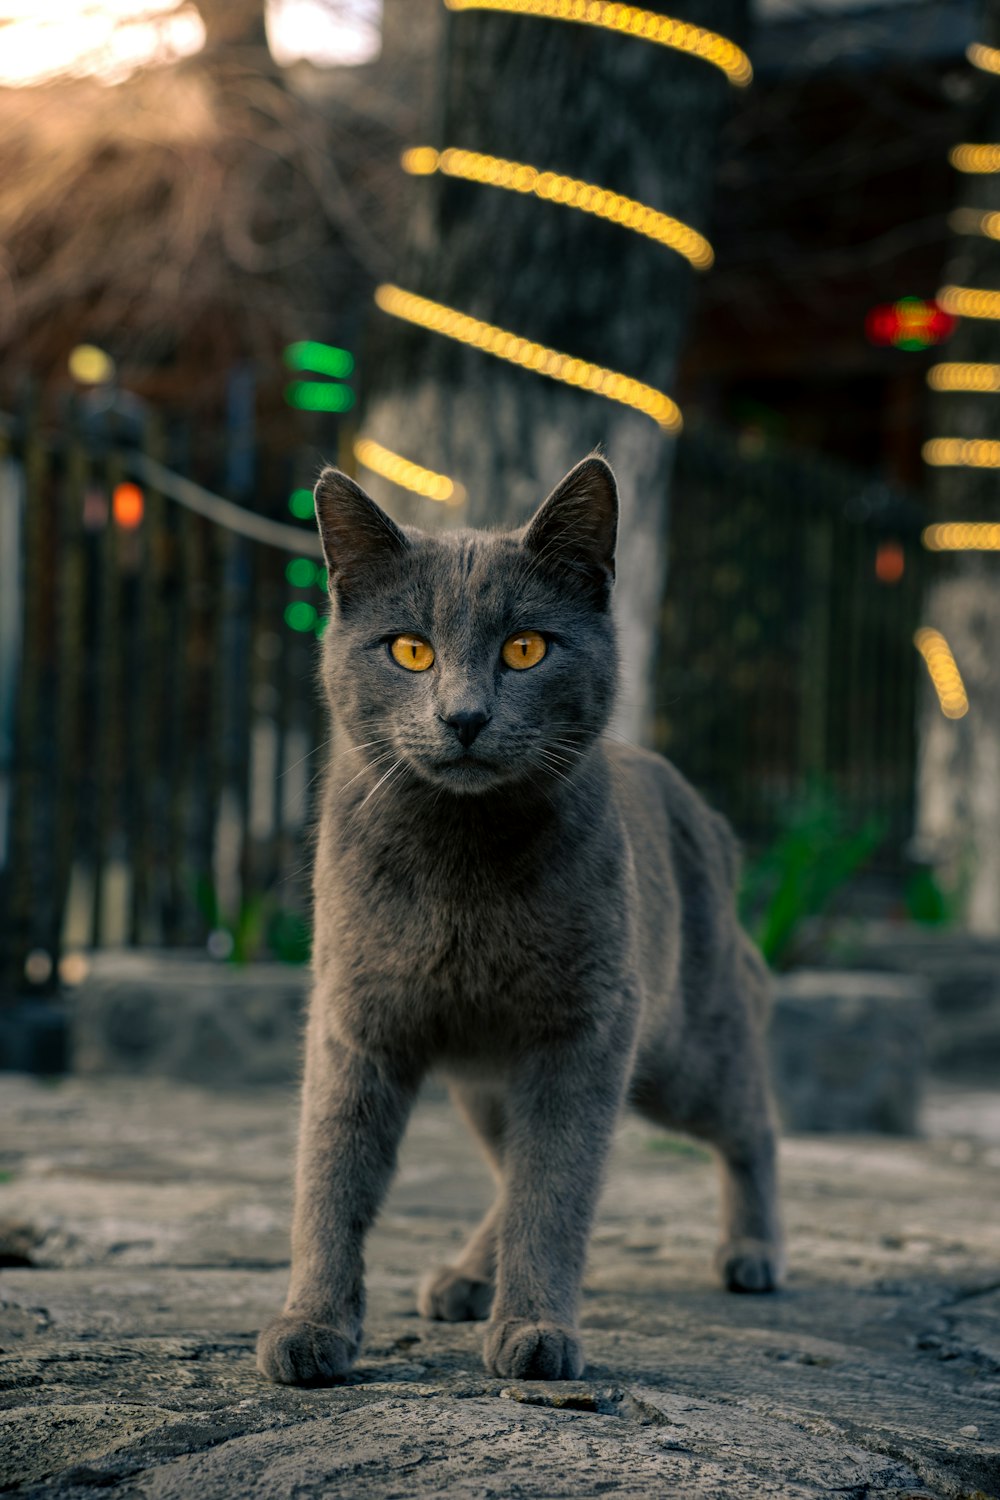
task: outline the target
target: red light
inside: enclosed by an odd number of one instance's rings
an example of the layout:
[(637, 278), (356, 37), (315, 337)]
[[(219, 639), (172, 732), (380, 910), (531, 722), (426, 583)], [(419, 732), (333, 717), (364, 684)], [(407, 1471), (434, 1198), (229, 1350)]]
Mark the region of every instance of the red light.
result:
[(906, 296), (892, 304), (881, 304), (871, 309), (865, 318), (865, 333), (871, 343), (882, 346), (890, 346), (912, 351), (920, 350), (941, 342), (950, 337), (956, 327), (957, 319), (943, 310), (936, 302)]
[(879, 543), (875, 559), (875, 575), (882, 584), (894, 585), (900, 581), (905, 571), (905, 556), (903, 548), (897, 540), (886, 540)]
[(144, 509), (144, 500), (142, 491), (135, 483), (124, 482), (117, 485), (113, 491), (112, 504), (113, 517), (116, 524), (126, 530), (134, 530), (142, 523)]

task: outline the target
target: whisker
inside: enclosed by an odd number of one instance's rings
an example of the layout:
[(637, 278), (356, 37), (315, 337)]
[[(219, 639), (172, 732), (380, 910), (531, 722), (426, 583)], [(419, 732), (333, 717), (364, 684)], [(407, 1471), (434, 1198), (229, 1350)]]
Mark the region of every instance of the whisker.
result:
[(346, 789), (367, 772), (394, 754), (394, 751), (390, 749), (382, 752), (365, 765), (340, 788), (340, 793), (343, 793)]
[(308, 752), (291, 765), (287, 767), (282, 771), (277, 779), (282, 779), (313, 756), (330, 744), (332, 737), (329, 737), (310, 749)]
[(398, 768), (404, 764), (404, 760), (401, 756), (376, 783), (355, 810), (356, 816), (378, 790)]
[(346, 748), (350, 751), (358, 751), (378, 745), (388, 743), (393, 740), (395, 736), (391, 734), (357, 745), (349, 744)]

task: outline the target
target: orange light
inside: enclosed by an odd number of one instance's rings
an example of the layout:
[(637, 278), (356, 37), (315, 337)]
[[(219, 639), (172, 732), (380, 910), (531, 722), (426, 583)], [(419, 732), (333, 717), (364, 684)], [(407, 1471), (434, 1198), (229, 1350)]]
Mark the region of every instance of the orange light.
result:
[(905, 569), (905, 556), (903, 548), (897, 540), (884, 540), (878, 544), (875, 561), (875, 573), (879, 582), (890, 585), (898, 583), (903, 576)]
[(112, 498), (113, 517), (116, 524), (126, 530), (134, 530), (142, 523), (144, 511), (144, 498), (141, 488), (132, 482), (122, 482), (115, 487)]

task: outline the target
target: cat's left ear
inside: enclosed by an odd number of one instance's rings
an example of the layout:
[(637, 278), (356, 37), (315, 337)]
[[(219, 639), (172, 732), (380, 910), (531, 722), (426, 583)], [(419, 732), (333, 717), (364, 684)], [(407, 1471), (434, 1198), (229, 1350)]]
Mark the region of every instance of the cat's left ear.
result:
[(346, 603), (363, 587), (365, 582), (409, 551), (409, 544), (404, 534), (387, 515), (355, 481), (338, 469), (329, 466), (321, 474), (314, 491), (315, 510), (331, 586), (337, 593), (342, 603)]
[(548, 496), (528, 526), (523, 544), (542, 564), (549, 563), (553, 568), (567, 569), (596, 586), (606, 603), (614, 577), (618, 511), (618, 493), (614, 474), (608, 463), (598, 455), (591, 455), (576, 465)]

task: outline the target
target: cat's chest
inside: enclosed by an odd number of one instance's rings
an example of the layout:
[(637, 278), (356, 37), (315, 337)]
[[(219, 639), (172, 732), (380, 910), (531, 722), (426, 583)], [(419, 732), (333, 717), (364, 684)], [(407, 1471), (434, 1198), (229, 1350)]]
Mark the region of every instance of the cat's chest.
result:
[(604, 869), (602, 880), (586, 862), (519, 859), (504, 861), (474, 847), (455, 849), (442, 846), (430, 861), (423, 849), (417, 858), (400, 846), (376, 853), (346, 850), (338, 879), (336, 941), (341, 980), (363, 1009), (400, 1014), (408, 1025), (449, 1028), (453, 1020), (475, 1014), (483, 1026), (514, 1024), (526, 1011), (561, 1006), (565, 997), (595, 986), (620, 967), (623, 923), (612, 869)]

